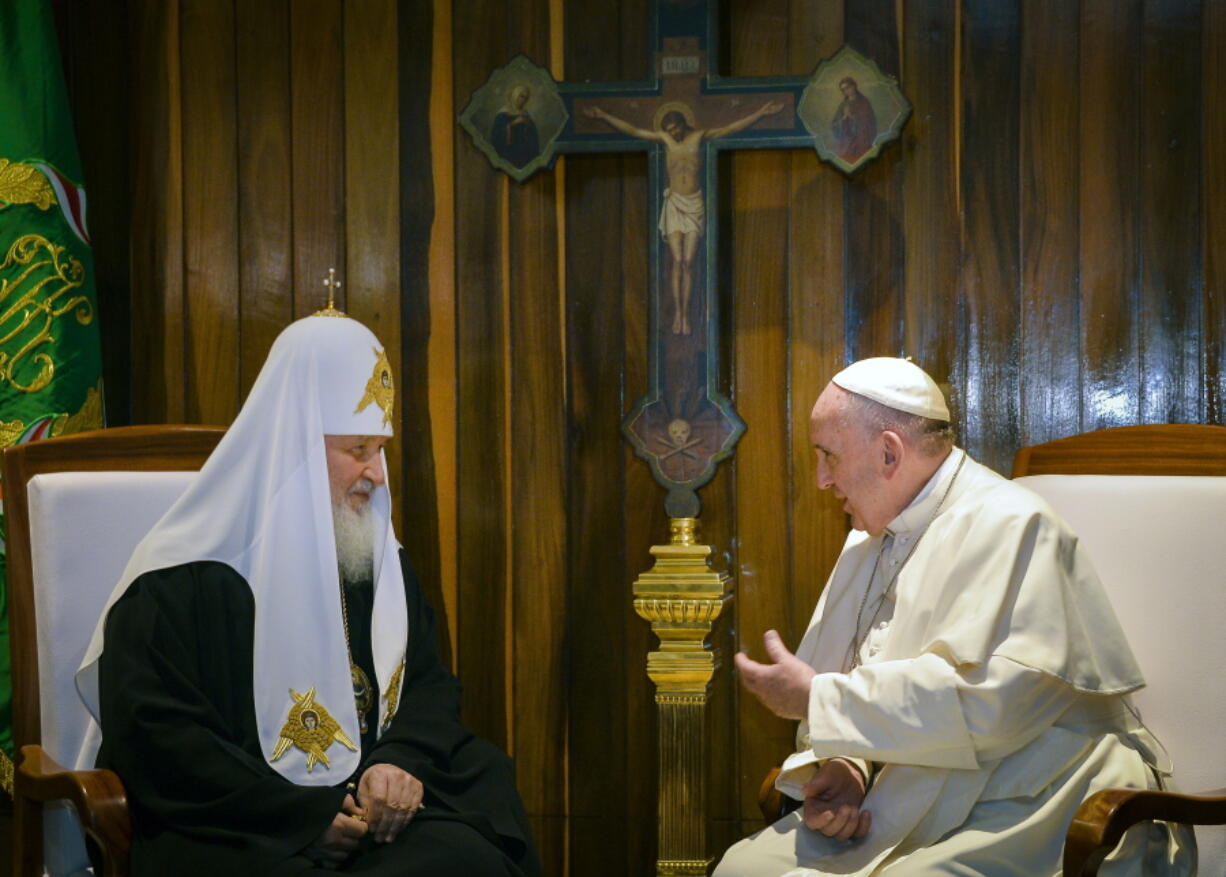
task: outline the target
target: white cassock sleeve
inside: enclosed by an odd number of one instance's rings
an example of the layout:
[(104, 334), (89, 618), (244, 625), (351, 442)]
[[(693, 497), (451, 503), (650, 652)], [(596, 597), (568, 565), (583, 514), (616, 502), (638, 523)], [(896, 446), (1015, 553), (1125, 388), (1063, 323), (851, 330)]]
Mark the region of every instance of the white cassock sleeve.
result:
[(915, 658), (867, 664), (849, 673), (820, 673), (812, 679), (808, 715), (808, 735), (812, 753), (817, 758), (849, 756), (873, 761), (942, 768), (975, 769), (1021, 748), (1049, 727), (1081, 695), (1056, 678), (999, 656), (961, 673), (936, 654), (927, 653)]

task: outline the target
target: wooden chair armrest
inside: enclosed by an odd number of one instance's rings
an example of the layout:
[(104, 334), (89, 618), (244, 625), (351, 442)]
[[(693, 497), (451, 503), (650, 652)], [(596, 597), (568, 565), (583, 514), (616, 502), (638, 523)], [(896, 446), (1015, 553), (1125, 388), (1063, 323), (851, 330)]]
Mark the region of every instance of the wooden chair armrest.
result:
[(798, 807), (801, 803), (783, 794), (775, 786), (775, 781), (780, 772), (780, 767), (774, 767), (765, 776), (758, 793), (758, 806), (767, 825), (772, 824)]
[(131, 838), (131, 822), (125, 790), (118, 776), (110, 770), (69, 770), (58, 764), (39, 745), (27, 745), (22, 747), (14, 779), (15, 794), (30, 800), (45, 803), (62, 799), (71, 802), (75, 807), (83, 829), (98, 845), (103, 855), (103, 872), (106, 876), (127, 874)]
[(1082, 802), (1074, 816), (1066, 836), (1063, 864), (1063, 877), (1094, 877), (1102, 861), (1118, 844), (1126, 830), (1138, 822), (1152, 820), (1204, 825), (1226, 825), (1226, 788), (1192, 795), (1150, 790), (1109, 788), (1099, 791)]
[(768, 825), (780, 818), (784, 795), (775, 788), (774, 783), (780, 772), (780, 767), (773, 767), (765, 776), (758, 793), (758, 805), (765, 821)]

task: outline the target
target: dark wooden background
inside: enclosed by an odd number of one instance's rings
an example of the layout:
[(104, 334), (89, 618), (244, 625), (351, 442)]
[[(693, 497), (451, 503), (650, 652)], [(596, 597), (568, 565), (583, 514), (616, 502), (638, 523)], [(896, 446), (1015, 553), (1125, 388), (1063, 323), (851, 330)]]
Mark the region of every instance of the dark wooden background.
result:
[[(384, 338), (397, 368), (403, 418), (394, 463), (401, 536), (445, 613), (470, 725), (511, 750), (549, 874), (648, 874), (655, 854), (655, 718), (644, 662), (653, 638), (631, 609), (630, 584), (667, 534), (661, 492), (618, 434), (619, 419), (644, 388), (648, 247), (656, 244), (642, 155), (569, 157), (521, 186), (493, 171), (454, 120), (489, 72), (521, 51), (562, 79), (627, 80), (648, 74), (648, 0), (588, 0), (86, 0), (59, 3), (97, 248), (110, 422), (229, 421), (278, 329), (321, 305), (321, 277), (334, 265), (344, 279), (344, 305)], [(716, 635), (719, 647), (757, 649), (767, 627), (798, 640), (846, 529), (838, 504), (815, 491), (804, 429), (811, 403), (834, 370), (862, 355), (910, 354), (946, 385), (965, 446), (1002, 472), (1019, 446), (1098, 427), (1151, 422), (1226, 423), (1226, 99), (1226, 0), (726, 0), (722, 73), (803, 75), (847, 41), (896, 76), (916, 109), (901, 139), (850, 181), (808, 151), (755, 152), (724, 157), (722, 202), (725, 389), (749, 427), (735, 457), (703, 492), (703, 532), (735, 579), (735, 613)], [(712, 831), (716, 850), (756, 825), (753, 795), (763, 771), (790, 748), (791, 729), (739, 694), (724, 665), (712, 701)]]

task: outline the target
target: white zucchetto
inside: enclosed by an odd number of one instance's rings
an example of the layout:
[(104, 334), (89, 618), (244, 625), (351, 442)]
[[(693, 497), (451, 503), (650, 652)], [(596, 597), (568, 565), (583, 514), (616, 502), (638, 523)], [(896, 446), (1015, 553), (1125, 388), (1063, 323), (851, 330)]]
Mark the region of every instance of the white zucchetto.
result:
[(950, 413), (943, 395), (937, 384), (923, 369), (906, 359), (887, 357), (876, 357), (858, 361), (848, 366), (833, 377), (830, 381), (845, 390), (864, 396), (892, 409), (938, 421), (950, 422)]

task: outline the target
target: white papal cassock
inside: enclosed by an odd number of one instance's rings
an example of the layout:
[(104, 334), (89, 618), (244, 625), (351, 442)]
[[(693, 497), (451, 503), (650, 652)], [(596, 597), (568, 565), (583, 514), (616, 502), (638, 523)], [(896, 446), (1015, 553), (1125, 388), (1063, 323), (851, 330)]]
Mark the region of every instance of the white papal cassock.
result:
[[(954, 450), (911, 504), (878, 537), (852, 531), (796, 654), (819, 671), (811, 683), (808, 717), (798, 728), (797, 751), (786, 760), (776, 786), (794, 799), (825, 757), (856, 758), (873, 776), (863, 806), (872, 813), (872, 829), (865, 839), (840, 843), (803, 827), (800, 810), (729, 849), (715, 877), (970, 874), (1027, 877), (1058, 874), (1064, 834), (1078, 804), (1093, 791), (1110, 786), (1155, 787), (1170, 769), (1164, 751), (1138, 718), (1127, 695), (1145, 684), (1098, 578), (1073, 532), (1041, 498)], [(1189, 833), (1144, 823), (1131, 831), (1102, 872), (1105, 876), (1190, 873), (1195, 856)], [(855, 647), (857, 619), (863, 640)]]

